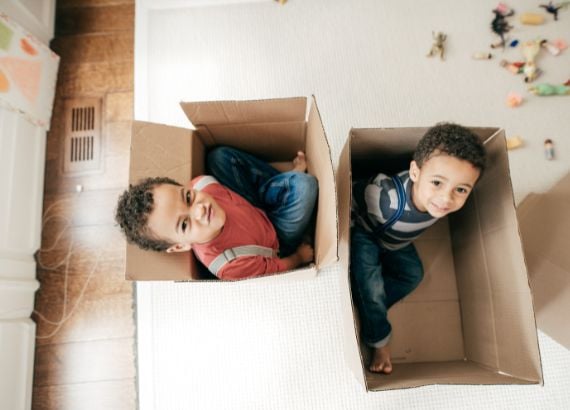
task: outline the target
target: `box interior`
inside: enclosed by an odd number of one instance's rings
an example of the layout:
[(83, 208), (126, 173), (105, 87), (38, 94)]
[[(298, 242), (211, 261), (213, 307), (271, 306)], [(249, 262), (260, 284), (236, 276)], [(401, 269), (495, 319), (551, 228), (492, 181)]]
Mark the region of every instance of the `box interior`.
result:
[[(388, 377), (367, 371), (369, 349), (360, 343), (360, 372), (356, 360), (348, 364), (358, 376), (362, 375), (369, 390), (381, 390), (439, 383), (466, 384), (541, 383), (541, 370), (531, 297), (520, 243), (509, 175), (504, 132), (493, 128), (473, 128), (477, 135), (485, 142), (489, 155), (488, 167), (462, 210), (441, 220), (425, 232), (415, 243), (424, 265), (425, 277), (417, 289), (388, 312), (394, 330), (391, 344), (394, 372)], [(414, 148), (427, 128), (400, 128), (396, 129), (353, 129), (339, 163), (339, 201), (350, 203), (351, 197), (341, 191), (350, 191), (350, 179), (372, 176), (379, 172), (390, 174), (408, 168)], [(345, 219), (350, 218), (349, 207), (341, 206), (343, 240), (349, 237)], [(346, 329), (358, 335), (358, 325)], [(350, 281), (345, 281), (344, 286), (350, 286)], [(356, 308), (352, 308), (357, 319)]]
[[(308, 267), (292, 271), (288, 276), (314, 276), (317, 269), (338, 260), (338, 221), (336, 209), (336, 195), (330, 150), (314, 98), (307, 118), (307, 99), (302, 97), (269, 100), (180, 103), (195, 130), (137, 121), (133, 125), (131, 148), (130, 184), (149, 176), (168, 176), (182, 183), (205, 172), (205, 156), (210, 148), (220, 145), (228, 145), (251, 153), (268, 162), (292, 161), (298, 150), (305, 150), (308, 164), (308, 172), (319, 180), (319, 189), (315, 229), (315, 263)], [(135, 245), (127, 244), (126, 278), (133, 280), (216, 280), (196, 259), (191, 252), (180, 254), (168, 254), (141, 250)]]

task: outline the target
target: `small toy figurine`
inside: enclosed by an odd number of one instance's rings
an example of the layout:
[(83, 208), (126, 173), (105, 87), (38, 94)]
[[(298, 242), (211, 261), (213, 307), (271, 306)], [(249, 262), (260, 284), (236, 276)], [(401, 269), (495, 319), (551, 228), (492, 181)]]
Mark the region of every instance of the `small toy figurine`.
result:
[(515, 92), (511, 92), (507, 95), (506, 104), (507, 106), (512, 108), (517, 107), (521, 105), (523, 101), (523, 97), (519, 94)]
[(507, 138), (506, 142), (507, 146), (507, 150), (510, 150), (518, 148), (522, 146), (523, 146), (524, 143), (521, 137), (519, 136), (515, 136), (513, 137)]
[(490, 53), (486, 52), (476, 52), (472, 54), (472, 58), (475, 60), (487, 60), (492, 58), (494, 56)]
[(555, 56), (559, 55), (561, 53), (561, 49), (557, 47), (554, 43), (548, 42), (546, 39), (541, 41), (541, 46), (546, 49), (549, 53)]
[(544, 150), (545, 158), (548, 160), (553, 160), (554, 158), (554, 148), (553, 141), (550, 139), (546, 139), (544, 142)]
[(510, 72), (513, 74), (517, 74), (522, 73), (523, 68), (525, 63), (523, 62), (510, 62), (507, 60), (504, 60), (504, 59), (500, 61), (500, 66), (504, 67), (505, 68)]
[(535, 62), (536, 57), (540, 51), (542, 40), (530, 40), (522, 43), (522, 52), (525, 59), (525, 63), (523, 68), (523, 72), (525, 76), (524, 81), (527, 82), (531, 82), (535, 80), (538, 76), (540, 74), (540, 70), (536, 67)]
[(444, 59), (444, 44), (446, 40), (447, 36), (442, 32), (437, 32), (437, 33), (432, 31), (432, 37), (434, 41), (432, 46), (427, 56), (428, 57), (439, 54), (441, 60), (443, 61)]
[(505, 44), (505, 39), (504, 35), (510, 31), (513, 27), (506, 22), (506, 17), (514, 15), (514, 10), (510, 9), (500, 2), (496, 9), (492, 10), (495, 16), (491, 23), (491, 27), (492, 31), (500, 37), (501, 41), (497, 44), (492, 44), (490, 48), (496, 48), (500, 47), (504, 48)]
[(540, 25), (544, 23), (545, 19), (543, 15), (542, 14), (534, 13), (525, 13), (520, 16), (520, 21), (522, 24), (529, 25)]
[(528, 90), (532, 93), (538, 96), (566, 95), (570, 95), (570, 86), (566, 85), (554, 85), (545, 83), (541, 83), (530, 87)]
[(538, 6), (546, 10), (546, 11), (554, 16), (554, 20), (557, 21), (558, 19), (558, 11), (567, 7), (570, 5), (570, 1), (565, 1), (560, 3), (554, 4), (553, 5), (553, 1), (548, 1), (550, 2), (546, 5), (542, 4)]

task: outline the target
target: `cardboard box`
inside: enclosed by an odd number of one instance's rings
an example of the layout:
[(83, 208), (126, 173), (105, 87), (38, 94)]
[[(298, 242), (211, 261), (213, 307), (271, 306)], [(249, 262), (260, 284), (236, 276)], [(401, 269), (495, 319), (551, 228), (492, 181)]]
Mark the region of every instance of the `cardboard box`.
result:
[[(132, 135), (129, 182), (133, 184), (146, 177), (155, 176), (168, 176), (182, 183), (205, 172), (205, 154), (211, 148), (218, 145), (228, 145), (251, 153), (269, 162), (291, 161), (299, 150), (305, 150), (308, 166), (308, 172), (318, 179), (319, 187), (314, 244), (315, 263), (308, 267), (270, 276), (271, 278), (284, 277), (288, 279), (315, 276), (318, 269), (338, 261), (338, 222), (336, 208), (337, 203), (330, 149), (314, 98), (307, 117), (307, 100), (304, 96), (295, 98), (243, 101), (184, 102), (180, 106), (196, 129), (188, 129), (138, 121), (134, 122)], [(195, 259), (192, 253), (169, 254), (142, 250), (135, 245), (127, 244), (126, 255), (126, 278), (132, 280), (214, 280), (202, 264)]]
[(371, 176), (381, 171), (390, 174), (408, 168), (415, 146), (428, 128), (397, 128), (393, 129), (352, 129), (341, 155), (337, 176), (341, 238), (339, 253), (347, 274), (340, 276), (345, 330), (345, 359), (358, 380), (370, 391), (406, 388), (434, 384), (542, 384), (542, 374), (531, 294), (519, 235), (510, 179), (504, 131), (494, 128), (475, 128), (471, 129), (484, 141), (489, 157), (488, 168), (462, 209), (438, 222), (422, 235), (415, 243), (424, 265), (425, 278), (414, 292), (390, 309), (389, 316), (393, 329), (391, 344), (394, 369), (390, 377), (368, 372), (369, 350), (360, 341), (357, 311), (353, 305), (348, 272), (349, 266), (351, 186), (352, 178)]
[(570, 350), (570, 251), (570, 215), (568, 211), (570, 207), (570, 174), (566, 174), (552, 189), (545, 193), (528, 195), (522, 202), (517, 209), (524, 249), (533, 295), (538, 327), (560, 344)]

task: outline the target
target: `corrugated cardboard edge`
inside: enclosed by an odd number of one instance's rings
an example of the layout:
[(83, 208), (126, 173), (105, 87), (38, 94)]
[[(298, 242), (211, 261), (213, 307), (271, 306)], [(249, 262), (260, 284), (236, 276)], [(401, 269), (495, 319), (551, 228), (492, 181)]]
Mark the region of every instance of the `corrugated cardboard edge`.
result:
[(357, 380), (368, 390), (363, 358), (360, 349), (360, 342), (356, 323), (357, 317), (352, 297), (350, 275), (350, 214), (352, 193), (351, 148), (352, 128), (340, 156), (336, 179), (339, 203), (338, 208), (340, 232), (339, 253), (342, 272), (339, 276), (341, 296), (340, 294), (344, 337), (343, 338), (345, 362)]
[[(311, 157), (313, 161), (322, 159), (316, 167), (314, 164), (308, 163), (309, 171), (320, 180), (324, 180), (325, 184), (319, 182), (319, 193), (317, 221), (316, 225), (320, 228), (315, 233), (315, 243), (320, 259), (316, 261), (318, 269), (331, 265), (339, 260), (339, 228), (338, 205), (338, 196), (336, 186), (330, 146), (322, 121), (314, 94), (311, 99), (312, 103), (310, 109), (307, 120), (306, 141), (306, 150), (315, 149), (316, 151)], [(318, 145), (313, 148), (313, 141), (309, 141), (310, 138), (315, 140)], [(323, 186), (333, 191), (328, 193), (322, 189)], [(331, 203), (330, 199), (326, 201), (327, 196), (331, 196), (335, 199)], [(334, 216), (335, 224), (330, 223)], [(323, 248), (328, 248), (328, 252), (324, 252)], [(331, 246), (330, 242), (331, 240), (335, 242)]]
[[(530, 299), (532, 314), (533, 326), (536, 331), (537, 327), (536, 312), (532, 295), (532, 288), (528, 273), (528, 264), (525, 256), (519, 220), (516, 214), (516, 209), (517, 209), (514, 197), (514, 190), (512, 184), (511, 172), (506, 140), (506, 133), (504, 129), (499, 128), (496, 133), (492, 135), (488, 140), (497, 137), (502, 139), (503, 147), (507, 163), (506, 165), (509, 187), (511, 194), (512, 208), (515, 213), (515, 220), (519, 241), (519, 245), (524, 264), (527, 281), (528, 291), (531, 296)], [(535, 340), (534, 341), (534, 346), (536, 346), (536, 356), (535, 358), (538, 362), (533, 363), (538, 371), (537, 378), (514, 376), (531, 381), (544, 385), (543, 370), (541, 353), (539, 347), (538, 333), (534, 331)]]
[[(260, 99), (252, 100), (229, 100), (213, 101), (191, 102), (180, 102), (181, 107), (191, 124), (197, 127), (205, 125), (243, 124), (255, 122), (261, 117), (266, 123), (277, 122), (294, 122), (306, 120), (306, 111), (307, 97), (290, 97), (288, 98)], [(250, 108), (258, 104), (263, 101), (263, 104), (255, 109)]]

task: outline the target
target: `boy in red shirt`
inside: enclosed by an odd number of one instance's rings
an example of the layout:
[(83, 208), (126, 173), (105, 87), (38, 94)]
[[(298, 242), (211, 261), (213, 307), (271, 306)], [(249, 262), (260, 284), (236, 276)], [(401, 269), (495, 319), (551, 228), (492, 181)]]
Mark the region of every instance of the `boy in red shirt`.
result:
[(168, 178), (148, 178), (124, 192), (119, 199), (116, 215), (116, 219), (129, 241), (145, 249), (170, 252), (180, 252), (192, 250), (198, 259), (215, 275), (221, 279), (232, 280), (290, 270), (314, 260), (312, 246), (301, 241), (311, 219), (318, 191), (316, 178), (306, 173), (306, 160), (303, 152), (298, 152), (289, 171), (281, 172), (254, 156), (230, 147), (217, 147), (208, 154), (207, 161), (208, 175), (198, 176), (184, 185)]

